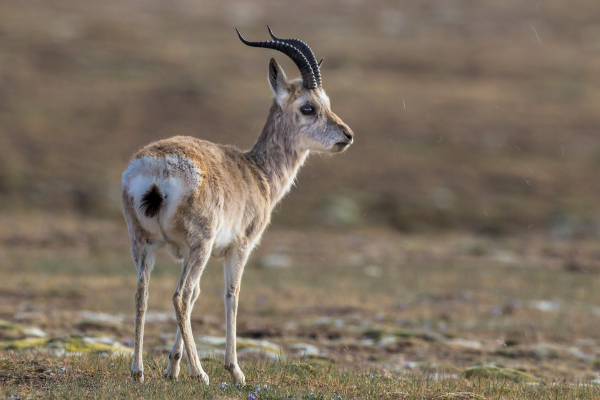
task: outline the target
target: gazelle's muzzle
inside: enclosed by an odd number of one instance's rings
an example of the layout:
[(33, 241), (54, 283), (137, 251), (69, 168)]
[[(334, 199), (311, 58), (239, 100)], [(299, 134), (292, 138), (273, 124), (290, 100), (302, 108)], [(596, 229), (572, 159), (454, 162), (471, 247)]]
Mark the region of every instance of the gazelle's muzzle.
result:
[(337, 152), (341, 152), (345, 150), (353, 143), (353, 139), (354, 135), (351, 129), (345, 125), (338, 125), (341, 132), (343, 136), (343, 138), (335, 143), (334, 147)]

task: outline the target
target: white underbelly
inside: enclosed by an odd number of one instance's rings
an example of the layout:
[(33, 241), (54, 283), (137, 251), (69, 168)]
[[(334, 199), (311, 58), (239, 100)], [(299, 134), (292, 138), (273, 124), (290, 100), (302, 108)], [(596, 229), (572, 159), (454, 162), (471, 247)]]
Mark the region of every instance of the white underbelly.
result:
[(239, 236), (239, 227), (237, 227), (233, 224), (223, 222), (217, 230), (213, 246), (213, 256), (218, 258), (222, 257), (224, 252), (234, 243), (238, 240)]

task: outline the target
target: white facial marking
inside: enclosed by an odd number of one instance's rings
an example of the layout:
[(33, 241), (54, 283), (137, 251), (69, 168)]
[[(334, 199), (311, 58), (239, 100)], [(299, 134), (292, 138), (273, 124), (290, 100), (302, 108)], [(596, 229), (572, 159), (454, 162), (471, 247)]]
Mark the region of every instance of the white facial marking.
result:
[(324, 90), (317, 90), (318, 96), (322, 103), (324, 105), (328, 108), (330, 108), (330, 100), (328, 96), (326, 94)]

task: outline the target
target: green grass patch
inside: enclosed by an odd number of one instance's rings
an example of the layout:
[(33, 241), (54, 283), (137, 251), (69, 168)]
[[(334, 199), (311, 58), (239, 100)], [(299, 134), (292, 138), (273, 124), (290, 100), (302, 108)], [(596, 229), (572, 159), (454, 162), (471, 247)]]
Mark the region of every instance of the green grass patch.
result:
[[(145, 370), (146, 382), (142, 384), (129, 382), (130, 357), (119, 356), (105, 357), (90, 354), (81, 356), (52, 358), (39, 354), (15, 354), (4, 352), (0, 354), (1, 395), (37, 399), (79, 399), (84, 398), (107, 399), (162, 399), (166, 398), (189, 399), (247, 399), (251, 393), (258, 399), (328, 399), (340, 397), (344, 399), (491, 399), (597, 399), (600, 395), (600, 386), (586, 385), (531, 383), (523, 383), (524, 379), (512, 379), (513, 373), (503, 375), (501, 369), (488, 368), (470, 369), (471, 373), (456, 377), (444, 377), (421, 374), (380, 374), (374, 371), (351, 371), (328, 364), (281, 361), (258, 361), (243, 362), (241, 366), (246, 375), (247, 385), (239, 386), (232, 384), (220, 360), (206, 358), (202, 360), (204, 368), (211, 378), (210, 386), (205, 386), (190, 379), (184, 366), (178, 381), (165, 380), (162, 375), (167, 363), (166, 358), (149, 355), (145, 359)], [(507, 376), (506, 380), (498, 380), (499, 376)]]

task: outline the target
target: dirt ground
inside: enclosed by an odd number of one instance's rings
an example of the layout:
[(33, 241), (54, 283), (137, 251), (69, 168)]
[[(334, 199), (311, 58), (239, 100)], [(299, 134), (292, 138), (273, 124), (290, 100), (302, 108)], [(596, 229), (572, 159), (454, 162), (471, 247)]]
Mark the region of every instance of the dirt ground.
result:
[[(359, 370), (372, 369), (398, 375), (411, 371), (457, 375), (469, 366), (484, 365), (514, 368), (549, 382), (598, 380), (600, 344), (597, 328), (600, 316), (599, 273), (600, 244), (589, 240), (556, 240), (536, 233), (501, 239), (461, 234), (408, 236), (386, 229), (326, 230), (287, 230), (275, 228), (269, 230), (248, 264), (243, 281), (238, 322), (241, 358), (306, 358), (333, 362), (341, 367)], [(9, 349), (25, 337), (57, 340), (70, 335), (116, 341), (126, 354), (130, 351), (133, 328), (133, 302), (136, 274), (129, 256), (125, 223), (42, 215), (3, 216), (0, 237), (0, 319), (4, 321), (2, 345)], [(159, 256), (151, 281), (145, 348), (156, 355), (168, 354), (176, 328), (170, 299), (181, 269), (166, 253)], [(193, 311), (193, 330), (202, 354), (221, 358), (224, 333), (223, 282), (221, 265), (211, 260), (201, 282), (202, 293)]]

